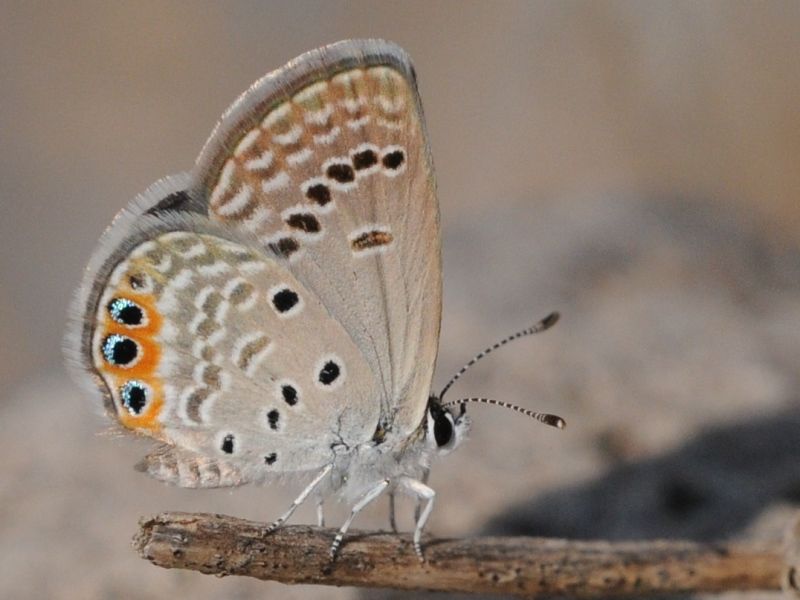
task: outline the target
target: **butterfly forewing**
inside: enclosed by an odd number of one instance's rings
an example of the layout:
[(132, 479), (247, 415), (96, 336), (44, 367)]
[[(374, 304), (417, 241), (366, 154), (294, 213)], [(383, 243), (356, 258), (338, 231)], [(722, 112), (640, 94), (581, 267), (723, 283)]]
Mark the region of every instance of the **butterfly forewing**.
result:
[(405, 53), (391, 43), (369, 42), (343, 42), (307, 54), (255, 84), (228, 112), (205, 148), (196, 166), (197, 193), (207, 199), (209, 218), (254, 237), (263, 248), (285, 260), (287, 267), (325, 306), (330, 316), (343, 326), (358, 347), (378, 381), (382, 422), (405, 435), (422, 422), (437, 350), (441, 305), (441, 286), (438, 207), (423, 117), (412, 69)]

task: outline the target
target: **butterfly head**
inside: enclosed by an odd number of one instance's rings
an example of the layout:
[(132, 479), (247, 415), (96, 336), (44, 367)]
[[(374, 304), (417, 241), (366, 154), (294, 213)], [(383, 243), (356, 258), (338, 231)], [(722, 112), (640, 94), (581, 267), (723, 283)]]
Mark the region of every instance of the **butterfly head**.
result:
[[(427, 408), (426, 437), (429, 446), (441, 455), (451, 452), (466, 438), (471, 422), (466, 413), (466, 404), (477, 403), (499, 406), (525, 415), (548, 425), (561, 429), (566, 426), (565, 421), (556, 415), (532, 411), (510, 403), (487, 398), (477, 398), (473, 397), (444, 402), (444, 396), (454, 383), (473, 365), (487, 355), (509, 342), (525, 336), (545, 331), (554, 325), (559, 320), (559, 314), (554, 312), (530, 327), (505, 338), (482, 351), (467, 363), (451, 378), (438, 395), (429, 396)], [(457, 407), (458, 413), (454, 413)]]
[(437, 396), (429, 396), (426, 425), (426, 438), (430, 446), (440, 455), (444, 455), (454, 450), (467, 436), (471, 423), (470, 419), (466, 414), (465, 408), (462, 404), (458, 414), (454, 414), (449, 407), (444, 407)]

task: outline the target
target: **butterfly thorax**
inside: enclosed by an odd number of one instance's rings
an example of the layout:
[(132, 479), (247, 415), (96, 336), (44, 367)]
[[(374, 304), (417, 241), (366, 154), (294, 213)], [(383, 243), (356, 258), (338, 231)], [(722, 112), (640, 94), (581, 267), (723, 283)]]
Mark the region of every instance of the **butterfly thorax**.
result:
[(429, 464), (434, 450), (427, 446), (424, 428), (420, 428), (409, 437), (403, 438), (388, 435), (382, 444), (376, 444), (371, 441), (348, 449), (342, 448), (337, 450), (330, 479), (330, 491), (347, 500), (352, 500), (383, 479), (387, 480), (391, 483), (402, 477), (419, 478)]
[(454, 416), (447, 407), (443, 407), (437, 396), (429, 396), (426, 413), (416, 429), (409, 435), (394, 430), (391, 424), (378, 426), (372, 440), (351, 448), (341, 445), (335, 449), (336, 456), (330, 482), (331, 490), (348, 499), (356, 497), (382, 479), (387, 479), (392, 486), (401, 478), (421, 479), (429, 468), (434, 457), (445, 455), (455, 449), (466, 436), (470, 425), (470, 420), (464, 413)]

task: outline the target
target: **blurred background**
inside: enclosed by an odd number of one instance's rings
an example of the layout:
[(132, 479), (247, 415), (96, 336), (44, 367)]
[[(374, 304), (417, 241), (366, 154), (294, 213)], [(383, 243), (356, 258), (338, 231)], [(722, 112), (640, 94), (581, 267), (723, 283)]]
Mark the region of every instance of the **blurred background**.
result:
[[(777, 538), (800, 502), (800, 234), (800, 68), (800, 3), (686, 2), (219, 2), (33, 3), (0, 1), (0, 453), (0, 597), (35, 598), (353, 598), (357, 591), (299, 587), (157, 569), (137, 557), (128, 544), (140, 517), (166, 509), (216, 511), (269, 522), (287, 506), (298, 487), (203, 492), (165, 487), (131, 469), (150, 444), (108, 435), (98, 407), (65, 375), (60, 348), (68, 302), (98, 237), (117, 211), (155, 179), (188, 169), (220, 114), (252, 81), (306, 50), (347, 37), (384, 37), (403, 45), (415, 59), (437, 167), (443, 227), (445, 305), (437, 386), (484, 345), (559, 308), (564, 317), (554, 331), (509, 346), (471, 371), (453, 394), (487, 395), (562, 415), (570, 426), (561, 433), (488, 407), (474, 407), (472, 440), (435, 466), (431, 482), (440, 495), (429, 528), (434, 535), (466, 536), (489, 532), (591, 538)], [(385, 501), (359, 519), (358, 528), (387, 527)], [(340, 522), (346, 507), (334, 507), (329, 522)], [(404, 503), (402, 523), (409, 528), (411, 504)], [(297, 520), (313, 520), (309, 508)]]

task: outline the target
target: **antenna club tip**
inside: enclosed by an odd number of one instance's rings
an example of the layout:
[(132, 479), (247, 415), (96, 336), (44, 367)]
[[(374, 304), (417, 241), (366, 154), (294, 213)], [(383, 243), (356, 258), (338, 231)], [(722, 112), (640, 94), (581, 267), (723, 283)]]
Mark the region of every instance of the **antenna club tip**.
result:
[(541, 322), (543, 329), (548, 329), (557, 323), (560, 318), (560, 314), (558, 311), (554, 311), (544, 318)]
[(566, 429), (566, 421), (560, 417), (553, 415), (547, 415), (546, 420), (545, 418), (545, 423), (561, 430)]

